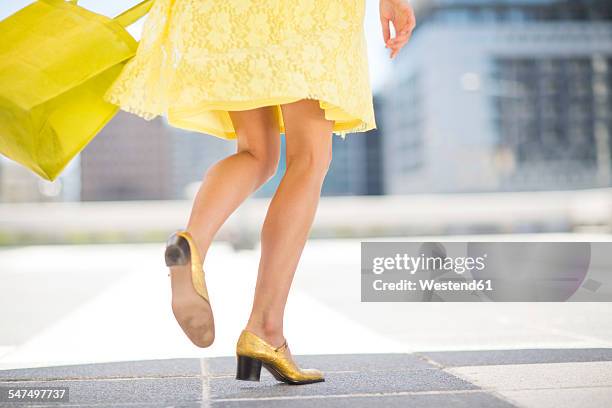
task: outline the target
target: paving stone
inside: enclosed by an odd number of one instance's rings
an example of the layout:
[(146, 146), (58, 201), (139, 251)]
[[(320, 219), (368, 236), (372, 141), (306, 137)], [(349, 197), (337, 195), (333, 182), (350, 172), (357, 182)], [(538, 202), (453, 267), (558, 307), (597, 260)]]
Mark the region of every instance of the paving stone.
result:
[(509, 350), (454, 351), (444, 352), (423, 352), (417, 354), (431, 360), (444, 366), (477, 366), (486, 365), (519, 364), (554, 363), (569, 362), (612, 361), (612, 348), (593, 348), (591, 349), (533, 349)]
[(55, 403), (31, 405), (15, 404), (6, 407), (22, 408), (26, 407), (37, 408), (42, 407), (69, 408), (143, 408), (206, 408), (210, 407), (210, 404), (207, 405), (201, 401), (195, 401), (193, 402), (182, 402), (178, 403), (174, 402), (161, 403), (161, 404), (149, 402), (143, 403), (132, 403), (116, 404), (112, 403), (92, 404), (85, 404), (81, 403), (73, 404), (59, 404)]
[[(306, 368), (316, 368), (326, 372), (357, 371), (364, 372), (368, 371), (391, 370), (422, 369), (437, 368), (418, 356), (411, 354), (397, 353), (399, 354), (341, 354), (319, 355), (297, 355), (293, 357), (299, 366)], [(207, 359), (208, 369), (209, 374), (214, 375), (235, 375), (236, 365), (236, 357), (216, 357)]]
[[(83, 406), (89, 404), (117, 405), (133, 403), (152, 404), (177, 404), (197, 402), (202, 400), (202, 378), (150, 378), (148, 379), (125, 379), (101, 380), (26, 382), (0, 382), (0, 387), (17, 387), (21, 386), (28, 387), (69, 387), (69, 401), (63, 405), (72, 405)], [(47, 404), (55, 407), (59, 404)]]
[(536, 390), (502, 391), (503, 395), (526, 408), (573, 408), (578, 407), (582, 408), (586, 407), (593, 408), (607, 408), (612, 407), (612, 387), (602, 387), (600, 388), (572, 388), (558, 389)]
[(295, 408), (310, 408), (314, 406), (321, 408), (333, 407), (342, 408), (369, 408), (373, 407), (398, 408), (437, 408), (442, 407), (465, 408), (509, 408), (515, 406), (492, 395), (484, 392), (464, 393), (424, 394), (400, 395), (373, 395), (357, 397), (321, 398), (280, 399), (246, 400), (239, 401), (235, 400), (228, 401), (224, 400), (213, 401), (212, 407), (235, 408), (255, 407), (270, 408), (282, 407)]
[(201, 371), (199, 359), (185, 358), (181, 359), (152, 360), (76, 365), (6, 370), (0, 370), (0, 381), (7, 380), (47, 380), (70, 379), (128, 378), (161, 377), (176, 377), (199, 376)]
[(445, 370), (449, 372), (465, 378), (478, 386), (489, 389), (504, 390), (572, 388), (587, 387), (612, 387), (612, 362), (598, 362), (564, 363), (485, 366), (452, 367)]
[(429, 369), (360, 372), (338, 373), (327, 373), (325, 382), (316, 383), (305, 386), (292, 386), (277, 381), (266, 371), (262, 369), (262, 382), (254, 382), (238, 381), (233, 378), (219, 377), (210, 379), (210, 395), (212, 399), (231, 398), (252, 398), (271, 397), (341, 395), (363, 393), (385, 393), (415, 391), (466, 390), (478, 389), (474, 385), (441, 370)]

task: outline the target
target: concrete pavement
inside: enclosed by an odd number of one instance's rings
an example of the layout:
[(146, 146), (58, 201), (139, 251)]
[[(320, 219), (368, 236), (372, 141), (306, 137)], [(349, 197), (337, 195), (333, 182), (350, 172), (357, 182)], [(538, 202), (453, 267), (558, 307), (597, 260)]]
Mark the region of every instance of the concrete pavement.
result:
[(326, 373), (326, 382), (300, 386), (290, 386), (278, 382), (264, 370), (261, 382), (244, 382), (235, 380), (235, 357), (226, 357), (174, 359), (124, 362), (0, 371), (0, 387), (38, 386), (42, 387), (63, 386), (69, 388), (69, 401), (62, 403), (12, 404), (3, 406), (158, 407), (297, 407), (434, 407), (556, 407), (605, 408), (612, 405), (612, 349), (508, 350), (403, 353), (399, 354), (348, 354), (296, 356), (298, 363), (305, 367), (317, 367)]

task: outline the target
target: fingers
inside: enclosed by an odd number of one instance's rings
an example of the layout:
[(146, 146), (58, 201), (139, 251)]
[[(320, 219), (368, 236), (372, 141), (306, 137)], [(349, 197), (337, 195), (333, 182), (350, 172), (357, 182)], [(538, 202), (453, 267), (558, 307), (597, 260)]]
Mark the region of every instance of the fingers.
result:
[(390, 58), (394, 58), (403, 46), (409, 41), (415, 26), (415, 17), (412, 8), (408, 7), (397, 11), (392, 20), (393, 26), (396, 33), (395, 38), (385, 40), (386, 46), (392, 50)]
[(383, 37), (385, 44), (389, 43), (390, 37), (390, 20), (384, 16), (381, 16), (380, 20), (381, 22)]
[(411, 36), (411, 31), (406, 31), (408, 32), (402, 32), (394, 37), (394, 38), (390, 40), (389, 44), (389, 48), (393, 49), (392, 50), (391, 58), (394, 58), (401, 49), (409, 40)]
[(394, 46), (401, 45), (405, 44), (410, 37), (411, 36), (411, 32), (401, 32), (388, 42), (389, 45)]
[(397, 47), (398, 39), (402, 38), (398, 36), (400, 34), (396, 28), (397, 27), (395, 21), (393, 24), (396, 34), (394, 38), (391, 38), (390, 24), (394, 21), (387, 17), (381, 17), (381, 22), (383, 31), (383, 35), (385, 44), (385, 47), (393, 50)]
[(395, 37), (389, 40), (386, 46), (387, 48), (391, 49), (391, 51), (390, 58), (394, 58), (400, 50), (406, 43), (408, 39), (408, 35), (406, 34), (397, 34)]

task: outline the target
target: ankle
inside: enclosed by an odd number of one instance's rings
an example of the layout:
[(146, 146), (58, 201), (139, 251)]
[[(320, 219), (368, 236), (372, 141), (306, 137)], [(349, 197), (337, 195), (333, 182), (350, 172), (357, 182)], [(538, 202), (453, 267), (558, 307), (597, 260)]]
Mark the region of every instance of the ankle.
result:
[(244, 329), (253, 333), (267, 342), (274, 347), (279, 347), (283, 344), (285, 340), (283, 332), (282, 324), (272, 324), (270, 323), (264, 324), (258, 321), (252, 321), (250, 320)]
[(189, 226), (185, 230), (190, 233), (201, 257), (201, 258), (203, 262), (207, 253), (208, 247), (207, 243), (203, 240), (195, 230), (193, 227)]

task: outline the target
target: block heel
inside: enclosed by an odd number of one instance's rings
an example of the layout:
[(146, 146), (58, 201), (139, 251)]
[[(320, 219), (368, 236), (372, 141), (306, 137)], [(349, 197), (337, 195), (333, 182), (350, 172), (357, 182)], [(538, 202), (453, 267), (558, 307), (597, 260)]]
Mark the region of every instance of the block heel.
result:
[(246, 381), (260, 381), (260, 377), (262, 365), (261, 361), (250, 357), (244, 356), (237, 356), (237, 368), (236, 379)]
[(190, 259), (191, 255), (188, 241), (182, 236), (173, 234), (168, 240), (166, 244), (165, 256), (165, 260), (166, 266), (186, 265)]

